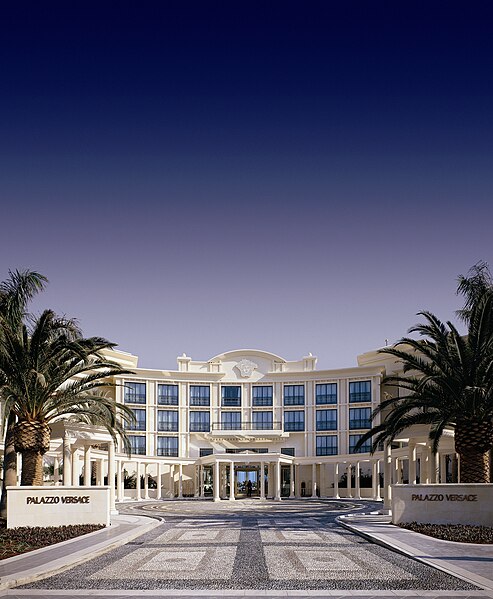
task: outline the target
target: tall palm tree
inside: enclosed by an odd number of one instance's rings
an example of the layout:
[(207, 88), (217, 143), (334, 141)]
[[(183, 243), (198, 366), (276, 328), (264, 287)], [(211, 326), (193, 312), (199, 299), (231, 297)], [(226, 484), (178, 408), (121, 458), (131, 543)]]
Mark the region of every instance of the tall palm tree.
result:
[(115, 345), (100, 337), (84, 338), (74, 321), (58, 317), (50, 310), (46, 310), (32, 324), (30, 328), (23, 324), (20, 331), (6, 327), (0, 341), (0, 371), (4, 378), (3, 394), (7, 411), (15, 416), (17, 420), (13, 429), (15, 450), (22, 454), (22, 470), (21, 485), (41, 485), (43, 481), (42, 457), (49, 450), (50, 424), (63, 418), (70, 418), (105, 426), (115, 440), (121, 436), (128, 451), (128, 442), (124, 432), (124, 423), (132, 420), (132, 412), (125, 406), (117, 403), (103, 391), (112, 385), (108, 380), (112, 375), (130, 373), (107, 359), (100, 352)]
[(459, 275), (458, 280), (458, 284), (456, 293), (464, 296), (465, 300), (463, 308), (456, 312), (457, 316), (464, 322), (467, 322), (470, 317), (472, 308), (474, 304), (480, 301), (485, 292), (493, 291), (493, 279), (487, 263), (483, 261), (479, 261), (469, 269), (467, 276)]
[[(23, 271), (9, 271), (9, 278), (0, 283), (0, 337), (5, 325), (17, 330), (26, 312), (28, 302), (33, 298), (35, 294), (42, 290), (47, 282), (47, 278), (36, 271), (27, 270)], [(14, 447), (13, 436), (13, 428), (15, 424), (15, 414), (4, 413), (4, 451), (2, 485), (0, 504), (0, 518), (6, 518), (7, 496), (6, 490), (7, 486), (16, 484), (17, 476), (17, 454)], [(3, 382), (0, 372), (0, 394)]]
[(373, 452), (382, 441), (392, 442), (404, 429), (417, 424), (426, 424), (430, 426), (429, 436), (433, 451), (437, 451), (439, 442), (445, 427), (452, 427), (455, 432), (455, 448), (461, 459), (461, 482), (490, 482), (489, 453), (493, 445), (493, 293), (487, 289), (471, 307), (468, 319), (468, 336), (462, 336), (451, 322), (443, 323), (430, 312), (420, 312), (426, 322), (412, 327), (408, 333), (419, 333), (423, 339), (404, 338), (393, 347), (385, 348), (379, 351), (393, 356), (403, 363), (403, 375), (389, 376), (383, 381), (401, 389), (405, 393), (400, 397), (392, 397), (382, 402), (374, 412), (373, 416), (391, 409), (385, 419), (365, 434), (359, 442), (358, 447), (371, 437)]

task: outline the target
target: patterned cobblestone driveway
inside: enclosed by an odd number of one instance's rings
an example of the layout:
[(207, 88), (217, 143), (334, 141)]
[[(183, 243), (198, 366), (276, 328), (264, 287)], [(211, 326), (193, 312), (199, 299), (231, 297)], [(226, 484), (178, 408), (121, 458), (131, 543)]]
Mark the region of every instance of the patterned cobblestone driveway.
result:
[(344, 512), (363, 509), (361, 504), (325, 500), (269, 502), (245, 501), (215, 503), (206, 501), (170, 502), (155, 502), (122, 506), (123, 510), (162, 516), (165, 520), (163, 524), (137, 540), (59, 575), (28, 585), (23, 588), (52, 589), (258, 589), (301, 590), (305, 589), (430, 590), (464, 590), (477, 588), (462, 581), (369, 542), (337, 526), (333, 519)]

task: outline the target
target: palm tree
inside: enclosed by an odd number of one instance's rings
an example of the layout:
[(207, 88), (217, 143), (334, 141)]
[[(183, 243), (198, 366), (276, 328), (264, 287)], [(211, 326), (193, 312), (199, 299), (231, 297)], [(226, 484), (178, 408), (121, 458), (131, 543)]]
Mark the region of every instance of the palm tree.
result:
[(383, 401), (373, 413), (373, 419), (377, 414), (390, 410), (386, 418), (364, 435), (358, 443), (358, 447), (372, 437), (372, 451), (376, 450), (381, 442), (394, 440), (404, 429), (417, 424), (426, 424), (430, 426), (429, 437), (435, 454), (445, 427), (452, 427), (455, 432), (455, 448), (461, 459), (461, 482), (489, 482), (489, 453), (493, 446), (493, 291), (485, 290), (481, 297), (471, 305), (468, 321), (468, 336), (462, 337), (451, 322), (443, 323), (430, 312), (420, 312), (426, 322), (412, 327), (408, 333), (417, 333), (425, 339), (404, 338), (393, 347), (385, 348), (379, 352), (394, 356), (403, 363), (403, 375), (389, 376), (383, 381), (404, 390), (404, 395), (400, 397), (391, 397)]
[[(35, 271), (16, 271), (9, 271), (9, 279), (0, 283), (0, 337), (5, 323), (12, 329), (18, 328), (25, 314), (28, 302), (33, 298), (35, 294), (42, 290), (47, 282), (46, 277)], [(1, 500), (0, 501), (0, 518), (6, 518), (7, 495), (6, 490), (7, 486), (16, 484), (17, 476), (17, 454), (14, 447), (13, 438), (13, 429), (15, 422), (15, 414), (4, 413), (5, 418), (4, 445), (4, 452)], [(0, 391), (3, 384), (0, 372)]]
[(22, 454), (22, 470), (21, 485), (41, 485), (43, 481), (42, 457), (49, 450), (50, 434), (50, 424), (65, 417), (105, 426), (115, 440), (120, 434), (128, 452), (129, 446), (124, 431), (124, 424), (132, 419), (132, 412), (125, 406), (117, 403), (103, 391), (114, 385), (107, 380), (114, 375), (130, 373), (117, 364), (106, 359), (100, 352), (115, 345), (100, 337), (84, 338), (74, 321), (58, 317), (50, 310), (45, 310), (29, 329), (24, 323), (18, 331), (6, 326), (0, 341), (0, 371), (4, 379), (3, 393), (6, 411), (17, 419), (13, 429), (15, 450)]
[(465, 302), (463, 308), (457, 311), (456, 314), (462, 321), (467, 323), (470, 316), (473, 305), (479, 301), (485, 292), (493, 290), (493, 280), (487, 263), (483, 261), (479, 261), (469, 269), (467, 276), (459, 275), (458, 280), (458, 285), (456, 293), (465, 296)]

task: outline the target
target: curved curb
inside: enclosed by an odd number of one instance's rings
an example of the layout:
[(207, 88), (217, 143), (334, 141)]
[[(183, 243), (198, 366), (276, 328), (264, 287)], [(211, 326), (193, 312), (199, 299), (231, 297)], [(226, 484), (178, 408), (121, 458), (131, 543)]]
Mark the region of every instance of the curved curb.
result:
[[(487, 579), (479, 575), (469, 573), (462, 569), (460, 573), (455, 569), (448, 567), (436, 562), (433, 557), (421, 557), (406, 549), (400, 544), (395, 544), (370, 533), (362, 530), (355, 526), (350, 524), (345, 520), (349, 515), (342, 515), (335, 519), (338, 525), (362, 537), (371, 542), (379, 545), (421, 563), (443, 572), (448, 575), (452, 576), (487, 591), (493, 591), (493, 581)], [(411, 535), (416, 533), (408, 531)], [(360, 513), (355, 515), (361, 516)]]
[[(138, 525), (135, 529), (122, 533), (113, 539), (107, 539), (96, 545), (68, 553), (64, 557), (55, 559), (17, 574), (2, 576), (0, 580), (0, 591), (44, 579), (102, 555), (135, 539), (162, 524), (164, 520), (155, 516), (131, 516), (148, 520), (147, 524)], [(20, 561), (24, 558), (49, 552), (64, 545), (75, 544), (81, 537), (74, 538), (17, 556), (0, 561), (0, 571), (12, 563)], [(96, 537), (109, 529), (103, 529), (83, 535), (84, 539)], [(120, 522), (116, 524), (115, 529), (121, 526)]]

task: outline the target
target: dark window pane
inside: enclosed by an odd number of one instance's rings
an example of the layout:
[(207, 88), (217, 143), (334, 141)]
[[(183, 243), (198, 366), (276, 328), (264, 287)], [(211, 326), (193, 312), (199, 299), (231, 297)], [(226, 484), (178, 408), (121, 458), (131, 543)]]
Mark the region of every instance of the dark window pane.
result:
[(158, 405), (178, 405), (179, 401), (178, 392), (178, 385), (158, 384)]
[(371, 402), (371, 381), (358, 381), (356, 382), (349, 382), (349, 403), (366, 402)]
[(337, 440), (337, 435), (325, 435), (321, 436), (316, 436), (316, 456), (336, 455), (338, 453)]
[(252, 404), (254, 407), (261, 406), (273, 406), (273, 390), (272, 386), (254, 386), (252, 389)]
[(337, 409), (330, 409), (328, 410), (316, 410), (316, 431), (337, 430)]
[(189, 391), (189, 402), (190, 406), (197, 406), (201, 407), (210, 405), (210, 387), (205, 385), (191, 385)]
[(284, 405), (304, 405), (304, 385), (284, 385)]
[(305, 430), (304, 419), (304, 411), (285, 411), (284, 414), (284, 430), (287, 432), (291, 431), (296, 432)]
[(146, 402), (146, 384), (144, 383), (126, 382), (124, 386), (124, 403), (145, 404)]
[(190, 432), (210, 432), (210, 411), (191, 411), (189, 416), (190, 420)]
[(337, 403), (337, 383), (329, 383), (325, 384), (316, 384), (316, 405), (333, 404)]

